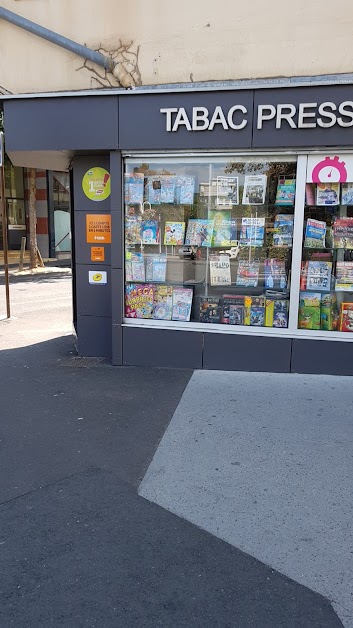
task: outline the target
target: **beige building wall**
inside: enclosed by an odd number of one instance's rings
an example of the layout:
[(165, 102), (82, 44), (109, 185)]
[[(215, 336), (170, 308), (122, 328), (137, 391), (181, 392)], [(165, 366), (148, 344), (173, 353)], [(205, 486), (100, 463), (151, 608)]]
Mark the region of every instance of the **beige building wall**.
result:
[(353, 4), (351, 0), (337, 0), (333, 3), (326, 0), (248, 0), (244, 2), (228, 0), (180, 0), (173, 2), (166, 0), (133, 0), (126, 2), (118, 0), (7, 0), (2, 0), (1, 6), (89, 47), (104, 50), (113, 57), (116, 64), (115, 76), (54, 45), (0, 19), (0, 83), (2, 91), (16, 93), (71, 90), (134, 84), (143, 85), (186, 82), (343, 73), (353, 72), (353, 47), (351, 43), (353, 28)]

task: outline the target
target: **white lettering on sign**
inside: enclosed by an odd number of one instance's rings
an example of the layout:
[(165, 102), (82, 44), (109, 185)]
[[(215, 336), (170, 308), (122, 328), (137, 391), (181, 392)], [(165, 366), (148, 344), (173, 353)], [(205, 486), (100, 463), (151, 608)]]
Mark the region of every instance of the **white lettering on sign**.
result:
[(176, 108), (164, 108), (160, 109), (160, 113), (165, 114), (166, 118), (166, 131), (176, 132), (180, 127), (184, 127), (189, 131), (212, 131), (216, 126), (220, 126), (225, 130), (233, 129), (234, 130), (241, 130), (247, 125), (248, 121), (245, 116), (247, 114), (247, 110), (245, 106), (240, 104), (232, 106), (227, 112), (224, 112), (221, 106), (217, 105), (211, 113), (206, 107), (193, 107), (190, 119), (184, 107)]

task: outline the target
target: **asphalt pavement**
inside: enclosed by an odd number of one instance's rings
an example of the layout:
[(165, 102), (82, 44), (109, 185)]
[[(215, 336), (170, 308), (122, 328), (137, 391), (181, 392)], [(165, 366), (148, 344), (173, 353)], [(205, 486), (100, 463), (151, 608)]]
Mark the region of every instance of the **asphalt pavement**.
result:
[[(192, 371), (180, 370), (113, 367), (104, 360), (77, 358), (71, 322), (71, 285), (69, 276), (47, 276), (12, 283), (12, 319), (0, 323), (0, 626), (21, 628), (54, 627), (129, 627), (272, 628), (338, 627), (342, 624), (328, 599), (288, 577), (212, 533), (159, 505), (160, 493), (149, 494), (147, 499), (138, 490), (150, 476), (159, 447), (178, 418), (180, 403), (188, 394)], [(158, 473), (169, 475), (168, 459)], [(180, 478), (175, 476), (176, 489), (180, 490)], [(217, 506), (209, 516), (217, 518)]]

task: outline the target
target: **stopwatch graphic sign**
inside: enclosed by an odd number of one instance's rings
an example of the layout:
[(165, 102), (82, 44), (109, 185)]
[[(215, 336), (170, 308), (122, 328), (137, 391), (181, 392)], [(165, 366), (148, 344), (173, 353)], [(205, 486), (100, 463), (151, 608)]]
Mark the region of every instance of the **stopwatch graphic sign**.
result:
[(340, 160), (338, 156), (331, 158), (328, 156), (322, 160), (315, 165), (312, 171), (312, 182), (315, 183), (331, 182), (334, 183), (343, 183), (347, 181), (347, 171), (345, 166), (345, 162)]

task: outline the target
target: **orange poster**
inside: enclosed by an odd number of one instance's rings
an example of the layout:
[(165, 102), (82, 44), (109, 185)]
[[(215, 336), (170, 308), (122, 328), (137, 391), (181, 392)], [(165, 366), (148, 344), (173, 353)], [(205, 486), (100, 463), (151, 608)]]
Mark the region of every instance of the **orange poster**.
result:
[(86, 237), (87, 243), (97, 243), (95, 244), (104, 243), (111, 243), (111, 216), (108, 214), (86, 214)]
[(104, 247), (93, 247), (95, 246), (91, 247), (91, 261), (97, 261), (104, 262), (105, 256), (105, 254)]

